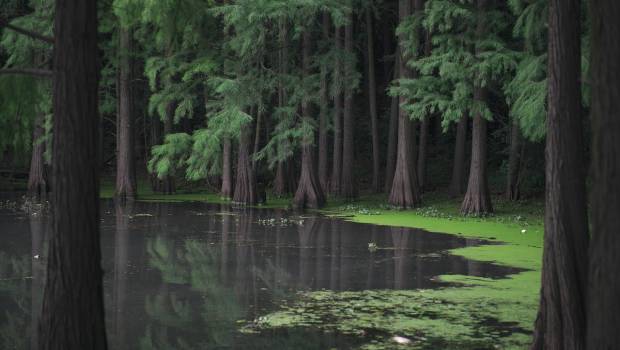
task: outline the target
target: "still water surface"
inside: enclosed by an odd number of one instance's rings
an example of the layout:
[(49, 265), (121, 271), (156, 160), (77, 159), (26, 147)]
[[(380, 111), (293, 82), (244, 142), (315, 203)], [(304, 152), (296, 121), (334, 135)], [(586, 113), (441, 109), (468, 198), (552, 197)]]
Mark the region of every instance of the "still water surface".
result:
[[(471, 261), (445, 253), (449, 249), (482, 244), (482, 241), (417, 230), (351, 223), (314, 214), (265, 209), (241, 209), (223, 205), (196, 203), (138, 203), (123, 207), (103, 201), (101, 226), (107, 330), (111, 349), (317, 349), (354, 347), (360, 339), (334, 334), (322, 334), (308, 330), (291, 330), (248, 335), (237, 331), (241, 325), (278, 308), (283, 300), (293, 300), (299, 291), (327, 289), (340, 291), (347, 290), (433, 288), (440, 286), (432, 277), (443, 274), (464, 274), (488, 277), (500, 277), (515, 271), (503, 267)], [(40, 307), (45, 271), (45, 238), (50, 231), (46, 215), (29, 215), (17, 209), (0, 208), (0, 349), (26, 349), (36, 342), (37, 313)], [(379, 249), (371, 251), (368, 243), (374, 243)]]

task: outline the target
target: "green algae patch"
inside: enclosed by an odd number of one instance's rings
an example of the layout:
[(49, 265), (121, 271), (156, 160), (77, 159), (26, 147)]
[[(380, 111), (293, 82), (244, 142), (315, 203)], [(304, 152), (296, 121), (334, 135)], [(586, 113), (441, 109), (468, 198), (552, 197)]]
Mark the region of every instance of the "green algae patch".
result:
[[(321, 330), (357, 336), (366, 341), (359, 348), (368, 350), (405, 348), (424, 349), (473, 349), (486, 348), (519, 349), (527, 348), (531, 340), (531, 333), (538, 305), (543, 233), (541, 203), (525, 204), (499, 203), (497, 215), (482, 217), (459, 217), (455, 204), (445, 204), (413, 210), (399, 211), (382, 206), (371, 198), (352, 204), (333, 205), (324, 210), (324, 214), (355, 222), (389, 226), (417, 228), (456, 235), (468, 238), (483, 238), (500, 244), (475, 246), (453, 249), (449, 253), (470, 259), (523, 269), (525, 271), (500, 278), (489, 278), (461, 275), (442, 275), (435, 278), (446, 283), (442, 288), (426, 290), (388, 290), (347, 292), (321, 291), (300, 293), (295, 301), (284, 303), (279, 311), (261, 317), (244, 327), (256, 331), (273, 329), (309, 327)], [(516, 214), (516, 210), (526, 214)]]

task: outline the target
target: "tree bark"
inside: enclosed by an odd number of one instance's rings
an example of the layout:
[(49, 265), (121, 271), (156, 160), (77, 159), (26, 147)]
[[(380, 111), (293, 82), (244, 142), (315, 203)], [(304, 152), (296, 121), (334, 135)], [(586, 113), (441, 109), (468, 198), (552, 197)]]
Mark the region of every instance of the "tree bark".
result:
[[(166, 114), (164, 122), (164, 133), (163, 137), (164, 141), (168, 135), (172, 134), (173, 128), (173, 121), (175, 109), (175, 105), (172, 102), (167, 105), (166, 110)], [(161, 186), (163, 194), (173, 194), (176, 192), (175, 179), (174, 175), (168, 174), (161, 181)]]
[(541, 293), (538, 316), (535, 324), (533, 349), (584, 349), (586, 333), (585, 292), (588, 267), (587, 253), (588, 245), (588, 232), (583, 151), (580, 78), (581, 74), (580, 21), (580, 0), (549, 0), (548, 80), (548, 104), (546, 154), (546, 197), (544, 242)]
[(237, 162), (236, 181), (233, 198), (233, 202), (246, 205), (255, 205), (258, 201), (256, 187), (256, 181), (252, 167), (250, 149), (251, 130), (249, 125), (243, 125), (240, 133), (239, 140), (239, 145)]
[[(341, 189), (341, 196), (348, 199), (354, 199), (357, 195), (356, 182), (352, 172), (355, 164), (354, 153), (354, 129), (353, 100), (353, 89), (347, 84), (344, 89), (343, 137), (342, 160)], [(349, 15), (349, 21), (345, 28), (345, 51), (350, 55), (354, 55), (353, 46), (353, 22), (354, 20), (352, 12)], [(349, 77), (355, 68), (349, 64), (345, 66), (345, 76)]]
[[(386, 192), (390, 192), (394, 175), (396, 158), (396, 152), (398, 133), (399, 105), (399, 98), (395, 96), (391, 98), (390, 117), (388, 131), (388, 143), (387, 152), (385, 185), (384, 190)], [(400, 53), (397, 49), (394, 70), (394, 80), (399, 77)]]
[[(313, 133), (309, 133), (302, 139), (302, 165), (301, 174), (294, 200), (294, 206), (301, 209), (306, 208), (319, 208), (325, 205), (325, 197), (319, 182), (317, 173), (314, 165), (313, 152), (313, 145), (314, 137)], [(311, 35), (309, 31), (305, 31), (303, 35), (302, 44), (302, 69), (305, 77), (310, 75), (311, 57), (310, 58), (311, 46)], [(310, 109), (310, 103), (305, 97), (302, 101), (302, 118), (304, 118), (304, 123), (310, 123), (312, 117)]]
[[(412, 128), (408, 113), (404, 109), (400, 109), (398, 125), (398, 137), (396, 163), (395, 173), (393, 178), (391, 192), (388, 200), (390, 204), (400, 208), (411, 208), (419, 206), (421, 201), (418, 185), (418, 181), (412, 158)], [(412, 12), (412, 8), (410, 0), (399, 0), (399, 17), (401, 21), (405, 20)], [(402, 79), (409, 78), (413, 76), (412, 72), (407, 68), (406, 63), (409, 59), (403, 55), (402, 42), (401, 40), (401, 52), (399, 72)], [(407, 102), (405, 97), (401, 95), (400, 100), (401, 105)], [(416, 10), (420, 9), (418, 2), (416, 0)]]
[(428, 146), (429, 128), (429, 117), (425, 116), (420, 124), (420, 134), (418, 152), (417, 164), (418, 180), (418, 184), (421, 192), (423, 191), (426, 171), (427, 150)]
[(450, 196), (454, 198), (462, 195), (465, 191), (465, 173), (466, 155), (465, 153), (466, 149), (468, 122), (469, 118), (467, 114), (464, 114), (459, 120), (457, 126), (452, 174), (451, 183), (449, 188)]
[(369, 104), (371, 124), (371, 132), (373, 159), (373, 168), (372, 191), (376, 193), (380, 191), (379, 185), (380, 169), (380, 160), (379, 137), (378, 122), (377, 101), (375, 59), (374, 39), (373, 20), (370, 7), (367, 7), (365, 11), (367, 37), (368, 71), (368, 84)]
[[(487, 121), (479, 111), (474, 117), (472, 135), (472, 153), (471, 157), (469, 179), (466, 193), (461, 208), (462, 215), (482, 215), (493, 212), (490, 194), (488, 186), (487, 161)], [(479, 16), (476, 31), (479, 40), (484, 34), (487, 27), (482, 15), (486, 8), (487, 0), (477, 0), (477, 9)], [(473, 99), (481, 104), (485, 105), (487, 101), (487, 92), (485, 87), (475, 86)], [(476, 47), (476, 56), (480, 53)]]
[(98, 103), (99, 55), (97, 43), (97, 2), (81, 0), (57, 0), (55, 4), (55, 36), (53, 102), (54, 117), (53, 152), (52, 234), (49, 241), (49, 252), (39, 340), (39, 349), (107, 349), (104, 317), (101, 258), (99, 230), (99, 196), (98, 131)]
[[(488, 183), (487, 160), (487, 121), (480, 113), (476, 113), (473, 121), (472, 142), (472, 153), (471, 157), (469, 178), (466, 193), (461, 208), (462, 215), (471, 215), (478, 216), (493, 212), (493, 210)], [(474, 95), (474, 99), (484, 104), (486, 100), (486, 92), (484, 88), (475, 88)]]
[[(328, 190), (328, 119), (329, 105), (328, 82), (328, 68), (326, 64), (321, 64), (321, 89), (320, 94), (321, 98), (319, 127), (318, 150), (318, 176), (321, 187), (324, 193)], [(329, 40), (330, 20), (328, 13), (323, 13), (322, 18), (322, 39), (327, 42)]]
[(132, 49), (132, 30), (121, 26), (119, 35), (120, 39), (119, 79), (118, 90), (119, 107), (117, 128), (118, 144), (116, 183), (115, 196), (121, 200), (134, 200), (137, 195), (135, 156), (134, 152), (135, 142), (134, 117), (132, 79), (132, 61), (131, 57)]
[(46, 198), (48, 190), (44, 156), (45, 150), (45, 143), (43, 139), (45, 131), (44, 126), (45, 117), (41, 112), (36, 118), (34, 128), (32, 144), (32, 154), (31, 158), (28, 182), (28, 191), (29, 197), (36, 201), (44, 200)]
[[(332, 172), (330, 184), (330, 192), (334, 195), (341, 195), (342, 163), (342, 106), (343, 102), (342, 98), (342, 94), (339, 90), (335, 95), (334, 100), (334, 117), (333, 126), (334, 130), (332, 168)], [(335, 46), (338, 51), (342, 50), (342, 27), (335, 27)], [(341, 81), (343, 76), (343, 66), (341, 61), (337, 61), (334, 73), (334, 81)]]
[(232, 146), (230, 138), (226, 137), (223, 142), (223, 149), (222, 156), (223, 160), (222, 169), (222, 181), (221, 185), (220, 196), (224, 198), (231, 198), (233, 193), (232, 188)]
[(620, 66), (618, 58), (620, 54), (620, 43), (617, 38), (620, 33), (620, 2), (607, 0), (594, 0), (590, 2), (590, 12), (592, 21), (591, 36), (592, 53), (591, 58), (592, 98), (591, 110), (592, 114), (592, 177), (591, 207), (592, 215), (592, 241), (590, 253), (589, 280), (587, 311), (587, 349), (612, 349), (620, 345), (620, 333), (617, 328), (620, 323), (620, 281), (617, 274), (620, 269), (620, 215), (620, 139)]
[(520, 199), (520, 183), (521, 161), (523, 149), (523, 142), (520, 129), (517, 121), (516, 120), (512, 123), (510, 135), (510, 143), (508, 167), (506, 190), (506, 199), (510, 201), (516, 201)]

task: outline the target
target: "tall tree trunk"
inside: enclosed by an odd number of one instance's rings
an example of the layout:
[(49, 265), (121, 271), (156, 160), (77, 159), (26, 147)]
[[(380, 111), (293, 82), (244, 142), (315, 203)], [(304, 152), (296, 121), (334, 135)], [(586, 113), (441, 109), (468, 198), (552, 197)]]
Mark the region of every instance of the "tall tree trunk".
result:
[[(318, 176), (321, 187), (324, 193), (328, 190), (328, 120), (329, 104), (328, 81), (328, 69), (327, 64), (321, 64), (321, 89), (320, 94), (321, 98), (319, 126), (318, 151)], [(328, 13), (323, 13), (322, 18), (322, 40), (329, 41), (330, 19)]]
[(34, 127), (31, 160), (28, 181), (28, 194), (34, 201), (44, 200), (48, 191), (44, 156), (45, 150), (45, 144), (43, 137), (45, 132), (44, 127), (45, 118), (43, 114), (39, 113), (36, 118)]
[(134, 152), (135, 142), (134, 117), (132, 79), (132, 31), (128, 28), (121, 26), (119, 35), (120, 39), (119, 77), (118, 92), (119, 105), (118, 114), (117, 133), (118, 137), (117, 156), (116, 188), (115, 193), (116, 197), (122, 200), (132, 200), (136, 198), (137, 192), (137, 188), (135, 172), (135, 156)]
[[(417, 175), (415, 169), (411, 166), (414, 164), (412, 158), (412, 138), (414, 135), (412, 132), (411, 122), (408, 114), (404, 109), (400, 109), (399, 113), (398, 128), (398, 140), (397, 147), (396, 166), (392, 184), (391, 192), (388, 200), (390, 204), (400, 208), (410, 208), (419, 206), (421, 201), (418, 185)], [(399, 0), (399, 17), (401, 22), (405, 20), (412, 12), (412, 8), (410, 0)], [(401, 53), (399, 70), (401, 79), (406, 79), (412, 77), (413, 75), (406, 65), (408, 58), (403, 56), (402, 43), (401, 38)], [(420, 10), (421, 6), (420, 1), (416, 0), (416, 6), (415, 10)], [(401, 95), (400, 100), (401, 105), (407, 102), (405, 97)]]
[(253, 172), (251, 160), (250, 147), (251, 132), (250, 125), (243, 125), (240, 133), (236, 175), (236, 180), (234, 192), (233, 202), (248, 205), (255, 205), (258, 201), (256, 187), (256, 180)]
[(99, 55), (97, 43), (97, 2), (81, 0), (57, 0), (55, 4), (54, 47), (53, 109), (55, 113), (54, 122), (52, 196), (52, 234), (49, 241), (46, 284), (44, 294), (40, 332), (40, 349), (107, 349), (104, 315), (99, 221), (98, 124), (98, 101)]
[(546, 197), (544, 242), (541, 293), (538, 316), (535, 324), (533, 349), (585, 349), (586, 331), (585, 296), (588, 266), (587, 254), (588, 244), (588, 229), (586, 204), (581, 105), (581, 95), (580, 0), (549, 0), (548, 82), (548, 104), (546, 154)]
[[(166, 114), (164, 122), (164, 132), (163, 139), (164, 139), (173, 132), (173, 120), (175, 111), (175, 107), (174, 103), (169, 103), (166, 107)], [(162, 180), (162, 190), (164, 194), (172, 194), (176, 192), (175, 179), (174, 174), (167, 174)]]
[[(298, 208), (321, 208), (325, 203), (325, 197), (319, 182), (313, 159), (313, 145), (314, 137), (313, 133), (307, 133), (302, 140), (302, 165), (301, 174), (294, 200), (294, 205)], [(305, 77), (310, 76), (310, 71), (311, 59), (310, 55), (311, 49), (311, 36), (310, 32), (306, 30), (303, 35), (302, 44), (302, 69)], [(311, 123), (312, 116), (308, 99), (302, 99), (302, 123)]]
[[(461, 208), (462, 215), (481, 215), (493, 212), (490, 194), (488, 186), (487, 161), (487, 121), (479, 111), (474, 117), (472, 133), (472, 153), (471, 157), (469, 179), (466, 193)], [(477, 0), (477, 6), (479, 15), (477, 24), (476, 35), (480, 38), (485, 32), (486, 28), (486, 24), (481, 15), (486, 9), (487, 0)], [(487, 101), (487, 92), (485, 87), (474, 87), (474, 100), (484, 105)], [(476, 55), (479, 55), (479, 48), (476, 48)]]
[[(355, 164), (354, 153), (354, 129), (353, 100), (353, 89), (349, 86), (345, 86), (344, 97), (343, 135), (342, 163), (341, 186), (341, 194), (344, 198), (351, 199), (357, 197), (356, 182), (352, 172)], [(349, 23), (345, 27), (345, 50), (350, 56), (354, 55), (353, 46), (353, 23), (354, 19), (352, 13), (349, 13)], [(348, 63), (345, 67), (345, 76), (349, 77), (355, 68), (352, 64)]]
[(511, 126), (510, 139), (508, 168), (506, 190), (506, 200), (515, 201), (520, 199), (520, 183), (521, 161), (523, 149), (523, 142), (519, 125), (517, 120), (514, 120)]
[[(159, 118), (151, 118), (150, 127), (150, 137), (147, 157), (144, 158), (148, 163), (151, 153), (152, 147), (162, 143), (161, 128), (161, 122)], [(154, 192), (162, 192), (163, 190), (161, 181), (158, 177), (156, 173), (150, 174), (151, 188)]]
[(365, 11), (366, 22), (368, 59), (368, 85), (369, 103), (371, 123), (371, 131), (373, 158), (373, 169), (372, 188), (373, 192), (379, 192), (380, 162), (379, 136), (378, 123), (377, 100), (377, 95), (375, 63), (374, 37), (373, 22), (372, 15), (370, 7), (367, 7)]
[[(477, 113), (474, 118), (473, 122), (472, 141), (472, 149), (469, 178), (466, 193), (461, 208), (461, 213), (465, 215), (482, 215), (488, 213), (492, 213), (493, 209), (488, 184), (487, 159), (487, 120), (483, 117), (481, 113)], [(484, 88), (475, 88), (474, 95), (474, 100), (485, 103), (487, 94)]]
[(223, 160), (222, 169), (222, 180), (221, 185), (220, 196), (224, 198), (231, 198), (233, 193), (232, 188), (232, 144), (230, 138), (226, 137), (223, 142), (223, 149), (222, 156)]
[[(429, 133), (430, 124), (430, 120), (429, 116), (425, 116), (422, 120), (420, 124), (420, 134), (418, 151), (417, 166), (417, 171), (419, 187), (422, 193), (425, 185), (427, 153)], [(424, 56), (428, 57), (431, 53), (431, 40), (430, 33), (425, 33), (424, 48)]]
[[(257, 106), (256, 110), (256, 114), (257, 116), (255, 123), (255, 135), (253, 148), (252, 155), (254, 155), (258, 153), (260, 149), (260, 142), (261, 132), (263, 121), (263, 112)], [(253, 156), (252, 159), (252, 166), (256, 171), (257, 167), (256, 164), (257, 164), (256, 160)]]
[(620, 66), (618, 58), (620, 54), (620, 43), (617, 38), (620, 33), (620, 2), (607, 0), (592, 0), (591, 5), (592, 28), (591, 33), (592, 53), (591, 57), (592, 99), (591, 107), (593, 140), (592, 145), (592, 192), (591, 196), (592, 224), (592, 241), (590, 253), (587, 311), (587, 349), (614, 349), (620, 344), (620, 333), (617, 328), (620, 323), (620, 281), (617, 274), (620, 269), (620, 215), (620, 139)]
[[(396, 158), (396, 152), (398, 132), (399, 106), (399, 98), (395, 96), (391, 97), (390, 117), (388, 131), (388, 141), (386, 167), (385, 183), (384, 192), (390, 192), (394, 175)], [(394, 70), (394, 80), (399, 77), (400, 53), (397, 49)]]
[(453, 165), (451, 181), (449, 189), (450, 196), (454, 198), (462, 195), (465, 191), (465, 174), (467, 133), (469, 116), (465, 113), (459, 120), (456, 127), (456, 138), (455, 143)]
[[(332, 172), (330, 184), (330, 192), (335, 195), (341, 195), (342, 163), (342, 105), (343, 103), (341, 90), (335, 94), (334, 101), (334, 117), (333, 126), (334, 130), (332, 168)], [(342, 27), (335, 27), (335, 42), (336, 50), (340, 51), (343, 47), (342, 40)], [(343, 75), (343, 64), (339, 59), (335, 66), (334, 77), (334, 81), (342, 81)]]

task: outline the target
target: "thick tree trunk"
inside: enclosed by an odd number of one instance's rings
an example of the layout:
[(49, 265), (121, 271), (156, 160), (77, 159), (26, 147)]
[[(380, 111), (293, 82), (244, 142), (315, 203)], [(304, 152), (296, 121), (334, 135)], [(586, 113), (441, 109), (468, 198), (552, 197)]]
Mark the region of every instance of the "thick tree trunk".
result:
[[(294, 200), (294, 205), (298, 208), (321, 208), (325, 203), (325, 197), (319, 182), (317, 173), (314, 164), (312, 144), (313, 146), (314, 134), (308, 133), (302, 141), (302, 165), (301, 174)], [(310, 69), (311, 35), (309, 31), (305, 31), (303, 35), (302, 48), (302, 69), (305, 77), (311, 74)], [(308, 99), (302, 99), (302, 118), (304, 118), (304, 123), (311, 123), (311, 113)]]
[[(341, 185), (341, 196), (348, 199), (356, 198), (357, 194), (356, 182), (353, 174), (355, 162), (354, 155), (354, 124), (355, 122), (353, 112), (353, 89), (349, 86), (345, 86), (344, 97), (343, 135), (342, 162)], [(353, 46), (353, 22), (354, 20), (352, 12), (349, 15), (349, 22), (345, 27), (345, 51), (350, 55), (354, 55)], [(355, 67), (348, 63), (345, 67), (345, 76), (350, 76)]]
[(44, 122), (45, 118), (43, 114), (38, 114), (35, 122), (33, 136), (32, 151), (28, 182), (28, 191), (29, 197), (35, 201), (45, 200), (48, 190), (44, 156), (45, 150), (45, 143), (43, 139), (44, 133)]
[(368, 90), (371, 125), (371, 132), (373, 159), (373, 167), (372, 190), (377, 193), (380, 191), (379, 185), (380, 169), (380, 157), (379, 140), (378, 119), (377, 102), (375, 60), (374, 39), (373, 20), (371, 10), (368, 6), (365, 12), (367, 37), (368, 71)]
[(232, 188), (232, 144), (230, 138), (226, 137), (223, 142), (223, 149), (222, 156), (223, 160), (222, 169), (222, 178), (221, 185), (220, 196), (224, 198), (231, 198), (233, 193)]
[(135, 142), (134, 117), (132, 79), (132, 61), (131, 57), (132, 49), (132, 31), (127, 28), (121, 27), (120, 32), (120, 48), (119, 71), (118, 97), (119, 103), (117, 130), (118, 140), (117, 152), (116, 186), (115, 193), (116, 197), (122, 200), (132, 200), (136, 198), (137, 192), (137, 188), (135, 170), (135, 156), (134, 152)]
[[(391, 97), (390, 116), (388, 131), (388, 142), (386, 158), (386, 173), (384, 191), (388, 193), (391, 189), (394, 175), (396, 159), (396, 152), (398, 133), (399, 103), (399, 97)], [(398, 79), (399, 75), (400, 54), (397, 49), (394, 70), (394, 79)]]
[(44, 294), (39, 341), (39, 349), (107, 349), (104, 317), (99, 220), (98, 128), (98, 101), (99, 55), (97, 43), (97, 2), (81, 0), (57, 0), (55, 4), (53, 109), (55, 113), (54, 122), (52, 196), (52, 234), (49, 241), (46, 284)]
[(580, 0), (550, 0), (549, 6), (548, 81), (548, 106), (546, 152), (546, 198), (543, 261), (540, 306), (534, 332), (533, 349), (584, 349), (586, 333), (585, 297), (588, 266), (587, 254), (588, 244), (588, 229), (586, 204), (581, 105), (581, 95)]
[(620, 269), (620, 215), (620, 124), (620, 50), (620, 43), (618, 39), (620, 32), (620, 2), (607, 0), (594, 0), (590, 2), (592, 25), (591, 35), (592, 51), (591, 59), (592, 95), (592, 131), (593, 135), (592, 150), (592, 193), (591, 197), (592, 239), (589, 262), (587, 314), (587, 349), (614, 349), (620, 344), (620, 333), (617, 328), (620, 323), (620, 281), (617, 276)]
[[(329, 105), (328, 82), (328, 68), (326, 64), (321, 65), (321, 89), (320, 94), (321, 98), (319, 126), (318, 151), (318, 176), (321, 187), (324, 193), (328, 191), (328, 119)], [(325, 13), (322, 16), (322, 32), (323, 40), (327, 41), (329, 39), (330, 21), (329, 14)]]
[[(414, 167), (414, 163), (412, 157), (412, 138), (413, 134), (411, 124), (408, 113), (402, 108), (399, 113), (397, 153), (396, 166), (392, 184), (391, 192), (388, 200), (390, 204), (400, 208), (411, 208), (419, 206), (421, 201), (418, 185), (417, 175)], [(405, 20), (412, 12), (411, 2), (408, 0), (399, 0), (399, 17), (401, 21)], [(412, 77), (412, 72), (406, 67), (407, 57), (402, 56), (403, 50), (401, 49), (400, 65), (399, 69), (400, 77), (404, 79)], [(401, 95), (400, 100), (401, 105), (407, 102), (406, 98)], [(416, 0), (416, 10), (419, 9), (418, 5)]]
[(520, 185), (521, 161), (523, 149), (523, 142), (520, 129), (517, 121), (516, 120), (512, 123), (510, 135), (510, 143), (508, 167), (506, 190), (506, 200), (515, 201), (520, 199)]
[[(469, 179), (466, 193), (461, 208), (462, 215), (482, 215), (493, 212), (490, 194), (488, 186), (487, 161), (487, 122), (479, 111), (474, 117), (472, 133), (472, 153), (471, 157)], [(474, 87), (474, 100), (484, 105), (487, 101), (487, 92), (485, 87)], [(479, 16), (476, 31), (476, 35), (480, 38), (485, 32), (486, 28), (486, 24), (482, 16)], [(478, 14), (481, 15), (486, 9), (487, 0), (477, 0), (477, 6)], [(479, 54), (478, 47), (475, 54)]]
[[(469, 178), (466, 193), (461, 208), (461, 213), (465, 215), (471, 215), (478, 216), (493, 212), (493, 210), (488, 183), (487, 160), (487, 121), (480, 113), (476, 113), (473, 121), (472, 142), (472, 153), (471, 157)], [(486, 100), (486, 91), (482, 88), (476, 88), (474, 95), (474, 99), (484, 104)]]
[[(332, 171), (330, 183), (330, 192), (334, 195), (341, 195), (342, 163), (342, 106), (343, 102), (342, 98), (342, 94), (340, 91), (335, 94), (334, 101), (334, 115), (333, 126), (334, 130), (332, 167)], [(337, 50), (342, 50), (342, 27), (335, 27), (335, 45)], [(334, 80), (338, 81), (342, 81), (343, 71), (342, 73), (343, 66), (342, 61), (337, 61), (334, 73)]]
[(465, 113), (460, 119), (457, 124), (456, 136), (454, 152), (454, 156), (452, 174), (451, 183), (449, 189), (450, 196), (454, 198), (462, 195), (465, 191), (465, 174), (467, 133), (469, 116)]
[(250, 149), (251, 130), (249, 125), (244, 125), (240, 133), (239, 140), (239, 144), (236, 174), (236, 180), (234, 192), (233, 202), (246, 205), (255, 205), (258, 201), (256, 187), (256, 182), (252, 167)]

